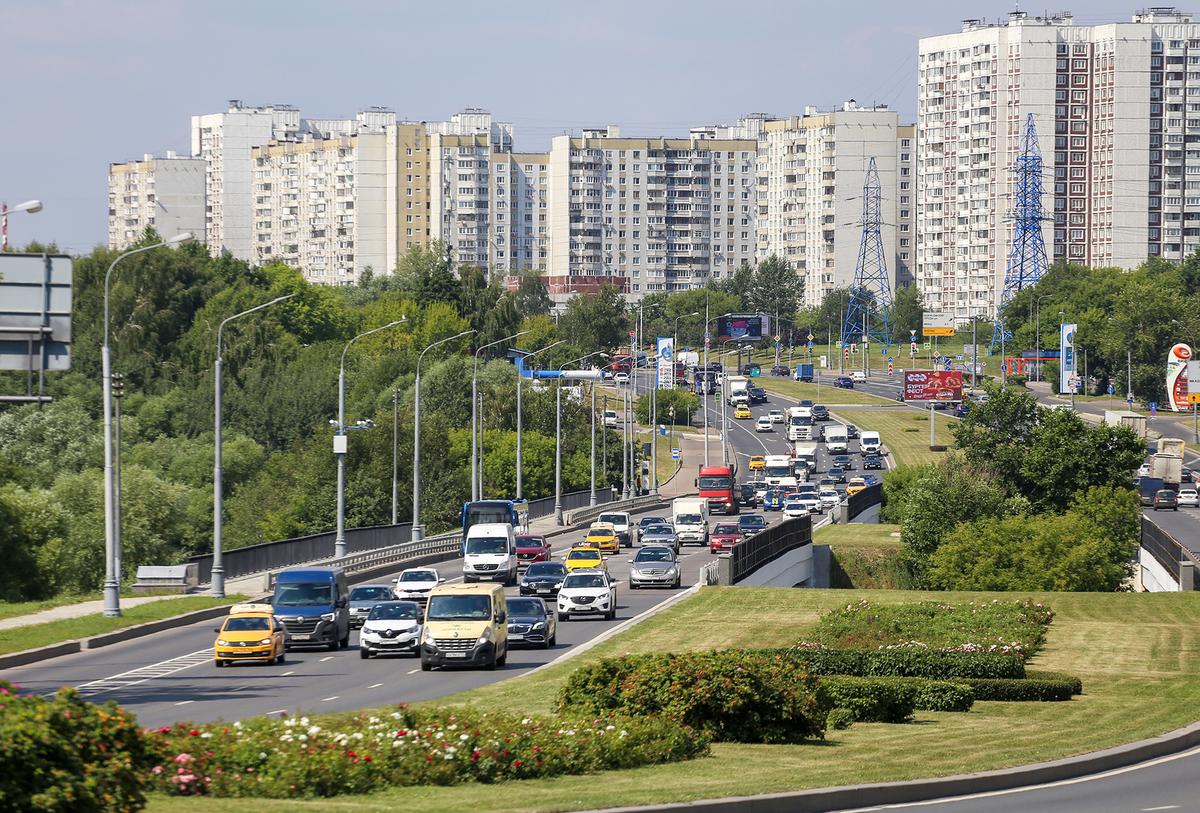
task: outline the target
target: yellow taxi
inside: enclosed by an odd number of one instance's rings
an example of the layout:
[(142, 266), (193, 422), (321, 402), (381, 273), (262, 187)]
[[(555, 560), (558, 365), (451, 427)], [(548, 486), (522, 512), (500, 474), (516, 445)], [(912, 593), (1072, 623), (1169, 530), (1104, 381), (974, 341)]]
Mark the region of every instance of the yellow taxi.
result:
[(596, 569), (607, 570), (607, 564), (598, 548), (590, 546), (575, 546), (567, 553), (564, 562), (568, 572), (581, 569), (595, 568)]
[(284, 663), (285, 657), (285, 641), (286, 633), (284, 627), (274, 619), (271, 604), (240, 604), (233, 606), (221, 626), (213, 630), (218, 634), (214, 644), (214, 663), (218, 668), (239, 660), (260, 660), (270, 664)]
[(584, 539), (584, 545), (597, 547), (602, 553), (610, 553), (614, 554), (619, 552), (619, 541), (613, 523), (596, 522), (591, 525)]
[(860, 492), (867, 488), (867, 484), (864, 478), (856, 477), (849, 480), (846, 487), (846, 494), (849, 496)]
[(765, 470), (765, 456), (761, 455), (753, 455), (749, 458), (748, 469), (751, 471), (761, 471)]
[(744, 404), (740, 404), (735, 408), (734, 415), (735, 419), (750, 419), (752, 415), (750, 408)]

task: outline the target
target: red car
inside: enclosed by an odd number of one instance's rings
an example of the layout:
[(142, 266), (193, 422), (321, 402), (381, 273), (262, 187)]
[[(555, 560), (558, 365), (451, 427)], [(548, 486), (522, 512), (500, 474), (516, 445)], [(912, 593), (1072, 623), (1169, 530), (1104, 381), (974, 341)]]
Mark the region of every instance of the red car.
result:
[(551, 562), (551, 545), (543, 536), (535, 535), (516, 535), (518, 566), (524, 568), (535, 562)]
[(710, 553), (717, 553), (730, 550), (744, 539), (738, 523), (718, 523), (709, 535)]

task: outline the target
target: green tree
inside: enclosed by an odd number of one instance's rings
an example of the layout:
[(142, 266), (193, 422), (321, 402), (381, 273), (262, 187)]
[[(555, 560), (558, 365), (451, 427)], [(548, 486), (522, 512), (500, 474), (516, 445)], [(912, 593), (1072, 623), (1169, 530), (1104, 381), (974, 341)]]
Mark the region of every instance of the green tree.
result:
[(795, 312), (804, 293), (804, 282), (787, 261), (777, 255), (773, 255), (760, 262), (755, 270), (749, 297), (751, 310), (765, 313), (773, 317), (789, 317)]
[(924, 309), (922, 296), (918, 288), (914, 285), (896, 289), (893, 304), (893, 335), (898, 344), (906, 343), (911, 335), (910, 331), (916, 331), (917, 337), (921, 336)]
[(402, 287), (411, 294), (416, 302), (422, 305), (438, 302), (458, 304), (461, 287), (451, 268), (445, 244), (436, 240), (428, 246), (413, 246), (398, 261), (396, 273)]
[[(697, 414), (700, 405), (698, 397), (684, 390), (678, 389), (667, 389), (658, 391), (656, 408), (658, 424), (689, 425), (691, 418)], [(645, 425), (650, 423), (650, 395), (641, 395), (636, 403), (635, 412), (638, 422)]]
[(628, 344), (628, 321), (624, 299), (615, 287), (604, 283), (596, 293), (580, 294), (570, 299), (558, 325), (560, 336), (584, 352), (591, 350), (611, 350)]
[(518, 272), (518, 284), (515, 299), (515, 305), (518, 313), (523, 317), (549, 314), (552, 306), (552, 302), (544, 279), (540, 271), (528, 269)]
[(737, 268), (724, 279), (714, 282), (710, 282), (710, 286), (723, 293), (736, 298), (739, 305), (732, 311), (743, 311), (749, 308), (753, 299), (755, 271), (754, 266), (744, 260)]

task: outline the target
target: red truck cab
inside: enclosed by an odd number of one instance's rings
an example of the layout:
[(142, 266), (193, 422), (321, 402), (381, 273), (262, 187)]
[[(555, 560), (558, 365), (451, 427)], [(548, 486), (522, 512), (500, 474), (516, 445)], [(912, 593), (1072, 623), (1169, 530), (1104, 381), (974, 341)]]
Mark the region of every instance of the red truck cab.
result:
[(699, 497), (707, 500), (710, 513), (739, 514), (739, 506), (734, 483), (735, 470), (733, 466), (727, 465), (700, 466), (696, 483)]

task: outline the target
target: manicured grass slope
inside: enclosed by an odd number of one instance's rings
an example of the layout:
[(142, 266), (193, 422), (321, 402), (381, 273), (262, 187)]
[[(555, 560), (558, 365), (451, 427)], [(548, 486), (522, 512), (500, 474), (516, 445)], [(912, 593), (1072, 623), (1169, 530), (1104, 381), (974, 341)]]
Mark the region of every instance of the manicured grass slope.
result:
[[(944, 457), (944, 453), (929, 451), (929, 412), (910, 409), (870, 410), (838, 407), (835, 411), (837, 417), (856, 426), (861, 430), (866, 429), (880, 432), (883, 443), (890, 453), (893, 465), (916, 465), (938, 461)], [(937, 444), (952, 447), (954, 441), (948, 427), (955, 422), (943, 413), (935, 418), (935, 437)]]
[(817, 385), (792, 380), (780, 377), (763, 376), (755, 380), (770, 394), (777, 393), (797, 400), (810, 399), (817, 403), (828, 404), (861, 404), (883, 406), (901, 406), (893, 400), (869, 394), (860, 390), (835, 388), (831, 385), (832, 375), (824, 375), (818, 392)]
[[(891, 781), (998, 768), (1086, 752), (1169, 731), (1193, 721), (1200, 650), (1200, 594), (1012, 594), (861, 591), (852, 596), (882, 603), (933, 599), (950, 601), (1031, 598), (1049, 603), (1057, 613), (1044, 649), (1030, 664), (1033, 669), (1067, 671), (1082, 678), (1086, 694), (1061, 703), (978, 703), (968, 714), (919, 712), (915, 723), (907, 725), (857, 724), (845, 731), (830, 732), (825, 745), (781, 746), (715, 745), (712, 759), (593, 776), (482, 786), (412, 789), (324, 801), (154, 799), (152, 812), (304, 810), (392, 811), (401, 806), (412, 813), (471, 808), (492, 811), (552, 811), (745, 795), (851, 783)], [(581, 662), (625, 652), (787, 645), (803, 637), (823, 610), (846, 604), (851, 597), (844, 591), (709, 588), (566, 664), (448, 699), (513, 710), (547, 712), (567, 674)]]

